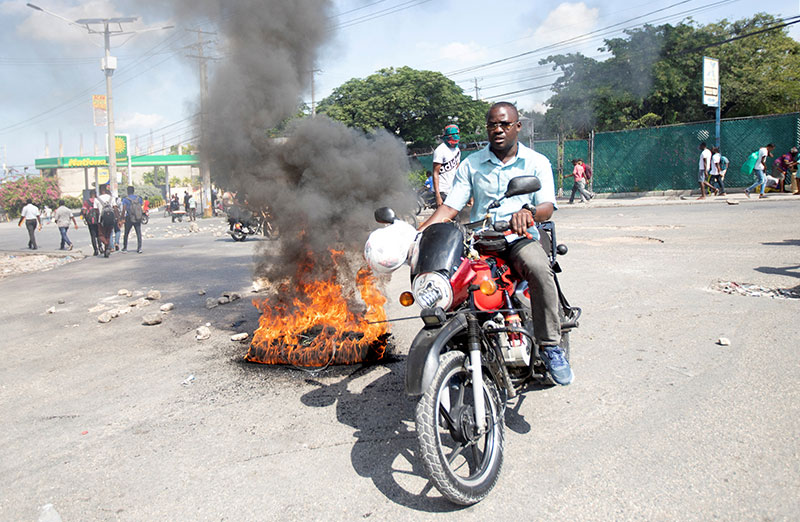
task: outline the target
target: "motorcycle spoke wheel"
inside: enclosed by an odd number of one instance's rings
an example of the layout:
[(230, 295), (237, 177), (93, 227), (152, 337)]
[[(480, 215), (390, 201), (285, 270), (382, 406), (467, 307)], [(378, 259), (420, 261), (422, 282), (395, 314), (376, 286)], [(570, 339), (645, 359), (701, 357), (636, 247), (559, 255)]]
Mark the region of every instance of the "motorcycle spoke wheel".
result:
[(440, 365), (431, 385), (418, 403), (416, 413), (417, 435), (423, 465), (434, 486), (449, 500), (457, 504), (468, 505), (476, 503), (485, 498), (497, 482), (503, 461), (504, 427), (499, 396), (494, 383), (484, 378), (484, 400), (486, 408), (486, 431), (480, 434), (476, 426), (472, 376), (466, 365), (466, 355), (455, 350), (441, 356)]

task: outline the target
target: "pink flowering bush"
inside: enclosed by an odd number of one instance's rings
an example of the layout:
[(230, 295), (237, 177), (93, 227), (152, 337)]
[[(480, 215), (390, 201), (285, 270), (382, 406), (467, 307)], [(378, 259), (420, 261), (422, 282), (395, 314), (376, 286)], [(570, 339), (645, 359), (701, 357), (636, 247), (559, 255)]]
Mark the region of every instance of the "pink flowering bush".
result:
[(60, 196), (60, 191), (56, 178), (34, 177), (29, 179), (24, 178), (14, 181), (7, 182), (0, 185), (0, 206), (12, 219), (19, 217), (22, 208), (29, 197), (33, 202), (41, 210), (45, 204), (54, 210), (57, 206), (57, 202)]

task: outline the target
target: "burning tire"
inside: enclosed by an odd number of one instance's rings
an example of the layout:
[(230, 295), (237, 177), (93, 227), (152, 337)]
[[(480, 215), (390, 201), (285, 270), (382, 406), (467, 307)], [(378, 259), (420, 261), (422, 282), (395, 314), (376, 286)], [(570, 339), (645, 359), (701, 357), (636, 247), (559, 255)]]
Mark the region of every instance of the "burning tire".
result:
[(497, 482), (503, 461), (504, 431), (504, 420), (498, 392), (493, 382), (485, 376), (483, 386), (486, 409), (487, 432), (482, 434), (477, 433), (474, 417), (473, 392), (471, 372), (467, 368), (467, 356), (458, 350), (444, 353), (440, 358), (440, 365), (430, 386), (417, 405), (415, 419), (421, 459), (428, 476), (435, 486), (448, 500), (461, 505), (470, 505), (481, 501), (491, 490)]

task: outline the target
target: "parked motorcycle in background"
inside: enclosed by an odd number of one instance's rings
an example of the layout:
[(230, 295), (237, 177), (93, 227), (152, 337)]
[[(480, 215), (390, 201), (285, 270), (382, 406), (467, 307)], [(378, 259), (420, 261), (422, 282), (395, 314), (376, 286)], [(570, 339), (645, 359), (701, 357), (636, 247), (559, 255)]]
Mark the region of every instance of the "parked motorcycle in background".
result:
[(416, 215), (420, 215), (425, 210), (431, 209), (435, 210), (437, 207), (435, 194), (425, 185), (417, 190), (416, 195)]
[(276, 239), (278, 235), (278, 231), (271, 221), (269, 211), (263, 210), (256, 213), (241, 205), (236, 204), (228, 208), (227, 212), (229, 227), (229, 233), (235, 241), (244, 241), (248, 235), (261, 234), (270, 239)]
[[(405, 386), (407, 394), (418, 397), (415, 416), (419, 454), (429, 478), (442, 495), (454, 503), (467, 505), (476, 503), (486, 497), (497, 482), (503, 463), (505, 406), (508, 400), (515, 397), (527, 382), (536, 381), (550, 384), (550, 379), (535, 340), (528, 284), (497, 255), (506, 247), (505, 237), (511, 230), (508, 222), (490, 222), (490, 218), (463, 226), (455, 223), (440, 223), (429, 226), (420, 234), (409, 232), (407, 224), (397, 220), (392, 210), (384, 207), (375, 211), (376, 221), (390, 225), (372, 232), (365, 246), (365, 256), (372, 269), (381, 272), (392, 272), (408, 260), (411, 266), (412, 291), (403, 292), (399, 300), (404, 307), (419, 304), (424, 325), (413, 341), (408, 354)], [(569, 332), (577, 327), (581, 309), (568, 304), (556, 279), (562, 335), (560, 346), (569, 360)], [(568, 252), (565, 245), (557, 245), (553, 222), (537, 223), (553, 272), (562, 272), (555, 256)], [(503, 197), (489, 206), (494, 209), (504, 198), (536, 192), (541, 185), (535, 176), (521, 176), (511, 180)]]

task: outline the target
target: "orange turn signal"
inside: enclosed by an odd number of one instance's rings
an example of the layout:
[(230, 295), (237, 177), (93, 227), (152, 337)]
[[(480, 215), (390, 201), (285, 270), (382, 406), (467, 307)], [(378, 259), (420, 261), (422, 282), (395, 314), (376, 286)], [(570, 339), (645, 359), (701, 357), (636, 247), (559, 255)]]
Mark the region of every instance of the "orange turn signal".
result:
[(494, 280), (488, 279), (480, 282), (480, 290), (484, 295), (489, 296), (494, 294), (497, 290), (497, 286)]
[(415, 301), (414, 297), (412, 292), (406, 291), (402, 293), (399, 298), (399, 301), (402, 306), (407, 307), (413, 305)]

